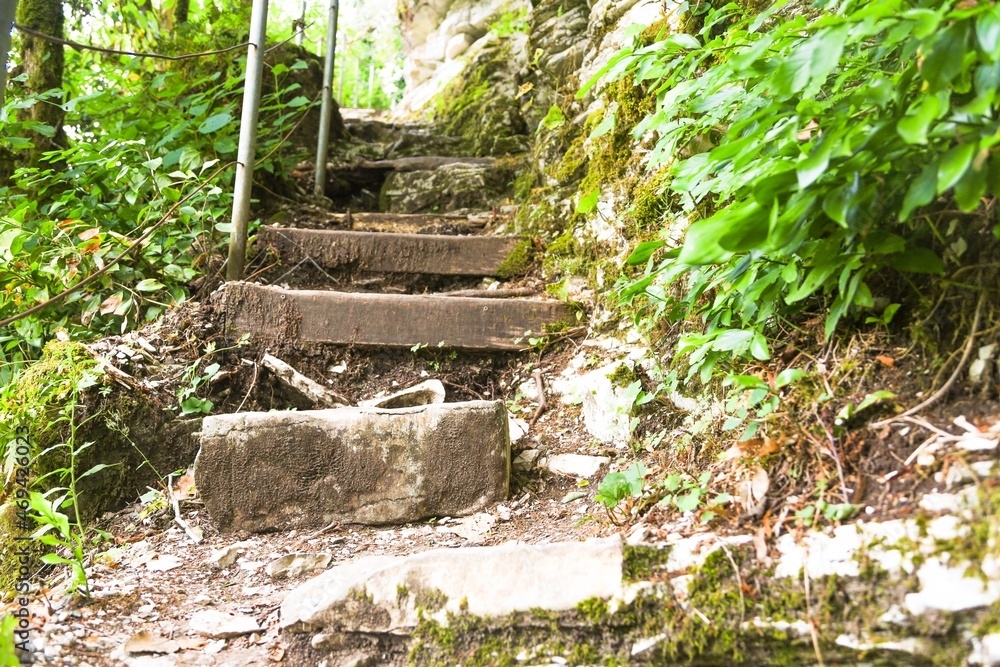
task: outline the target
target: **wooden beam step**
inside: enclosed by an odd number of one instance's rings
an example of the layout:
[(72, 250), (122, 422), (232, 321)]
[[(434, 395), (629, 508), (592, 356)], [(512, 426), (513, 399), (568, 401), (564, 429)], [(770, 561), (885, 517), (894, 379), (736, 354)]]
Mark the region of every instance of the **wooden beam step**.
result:
[(248, 283), (228, 283), (222, 291), (220, 304), (228, 334), (237, 337), (249, 332), (251, 338), (282, 343), (320, 343), (412, 347), (416, 345), (490, 351), (512, 351), (526, 348), (525, 333), (542, 334), (547, 326), (572, 322), (572, 310), (563, 303), (545, 300), (464, 298), (428, 295), (397, 295), (285, 289)]
[(445, 275), (450, 276), (489, 276), (496, 275), (504, 260), (521, 239), (515, 237), (477, 236), (462, 236), (297, 229), (262, 227), (259, 234), (262, 240), (275, 247), (286, 264), (293, 265), (309, 257), (323, 269), (350, 268), (368, 272)]

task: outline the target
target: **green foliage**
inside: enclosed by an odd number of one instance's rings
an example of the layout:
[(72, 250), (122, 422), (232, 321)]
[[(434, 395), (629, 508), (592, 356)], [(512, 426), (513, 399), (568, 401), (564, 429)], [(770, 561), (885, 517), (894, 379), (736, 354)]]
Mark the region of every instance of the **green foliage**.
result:
[[(830, 336), (845, 316), (873, 308), (872, 277), (887, 272), (940, 274), (946, 269), (940, 253), (942, 236), (927, 208), (945, 196), (963, 213), (977, 210), (985, 196), (1000, 192), (1000, 166), (995, 159), (1000, 81), (1000, 10), (990, 4), (925, 6), (909, 0), (824, 2), (811, 19), (798, 12), (778, 13), (785, 2), (778, 2), (759, 15), (744, 15), (735, 3), (708, 11), (700, 35), (671, 34), (646, 47), (640, 41), (618, 53), (581, 91), (582, 96), (601, 80), (620, 82), (630, 79), (654, 93), (657, 105), (633, 130), (634, 139), (656, 132), (649, 156), (649, 170), (665, 169), (664, 196), (676, 215), (692, 220), (681, 247), (663, 253), (663, 241), (640, 243), (628, 262), (646, 267), (641, 277), (620, 283), (620, 299), (629, 304), (640, 294), (652, 308), (651, 317), (681, 320), (697, 314), (704, 321), (704, 333), (682, 338), (679, 351), (689, 357), (691, 372), (707, 380), (720, 360), (770, 357), (767, 339), (779, 321), (818, 301), (826, 305), (825, 334)], [(958, 232), (978, 235), (985, 223), (1000, 237), (1000, 227), (979, 215)], [(895, 312), (885, 311), (879, 321), (887, 323)]]
[[(77, 429), (87, 421), (78, 421), (76, 412), (80, 393), (97, 384), (99, 375), (93, 371), (94, 362), (90, 359), (79, 359), (77, 346), (69, 344), (47, 346), (52, 359), (57, 360), (64, 372), (39, 375), (48, 384), (21, 395), (33, 402), (19, 406), (23, 410), (16, 423), (24, 419), (30, 423), (44, 417), (47, 429), (68, 425), (68, 436), (63, 440), (31, 455), (35, 469), (40, 470), (39, 462), (44, 459), (49, 470), (33, 481), (36, 486), (53, 477), (56, 483), (43, 493), (32, 491), (29, 496), (29, 505), (40, 528), (31, 536), (39, 542), (60, 551), (44, 554), (42, 562), (52, 565), (68, 565), (71, 569), (69, 592), (79, 592), (89, 598), (89, 585), (84, 567), (87, 532), (80, 519), (78, 482), (111, 466), (100, 463), (81, 473), (77, 469), (78, 457), (95, 442), (78, 442)], [(8, 477), (13, 469), (14, 440), (6, 440), (11, 444), (5, 453), (5, 472)], [(53, 416), (49, 406), (57, 399), (62, 408)], [(30, 380), (31, 376), (25, 372), (21, 380)], [(5, 431), (12, 422), (4, 422)], [(40, 362), (41, 370), (46, 370), (46, 366)], [(72, 518), (62, 510), (72, 513)]]
[(623, 472), (610, 472), (598, 486), (598, 493), (595, 497), (595, 501), (603, 504), (609, 509), (614, 509), (627, 497), (637, 497), (642, 494), (644, 487), (644, 477), (647, 471), (646, 467), (640, 462), (636, 462)]
[(5, 615), (0, 623), (0, 667), (18, 667), (21, 663), (16, 651), (14, 636), (14, 632), (18, 625), (18, 619), (11, 615)]
[(495, 21), (490, 25), (489, 29), (499, 37), (503, 38), (519, 32), (524, 33), (528, 32), (530, 26), (527, 9), (523, 9), (517, 12), (505, 12)]
[(726, 411), (729, 416), (723, 426), (722, 431), (732, 431), (745, 423), (749, 417), (750, 423), (739, 440), (747, 440), (755, 436), (761, 424), (778, 409), (781, 399), (781, 391), (790, 386), (807, 374), (803, 370), (790, 368), (783, 371), (775, 377), (772, 385), (753, 375), (732, 375), (726, 378), (724, 385), (733, 387), (725, 404)]
[[(0, 191), (0, 320), (44, 301), (101, 269), (183, 198), (196, 190), (215, 169), (235, 159), (245, 59), (217, 56), (163, 67), (161, 62), (72, 51), (67, 53), (65, 120), (71, 142), (69, 148), (48, 153), (38, 166), (18, 169)], [(0, 363), (36, 357), (45, 340), (61, 327), (74, 338), (122, 332), (156, 318), (166, 307), (188, 297), (191, 281), (218, 262), (212, 257), (227, 239), (231, 204), (231, 168), (179, 207), (170, 221), (152, 234), (143, 246), (94, 282), (46, 310), (43, 316), (24, 319), (14, 325), (11, 337), (3, 337)], [(271, 151), (311, 103), (292, 80), (304, 61), (271, 66), (261, 111), (258, 157)], [(18, 121), (16, 110), (38, 104), (55, 104), (63, 95), (46, 94), (14, 98), (6, 107), (8, 121), (0, 124), (0, 142), (13, 151), (27, 148), (27, 132), (55, 132), (37, 123)], [(193, 35), (170, 44), (170, 51), (196, 51), (208, 47), (205, 36)], [(257, 167), (265, 173), (280, 173), (291, 156), (278, 152)]]
[(68, 556), (53, 551), (42, 556), (42, 562), (51, 565), (68, 565), (72, 571), (68, 592), (81, 592), (85, 597), (89, 597), (89, 583), (84, 564), (86, 537), (83, 529), (79, 524), (71, 525), (69, 516), (59, 511), (65, 505), (75, 506), (75, 502), (66, 489), (53, 489), (49, 494), (67, 493), (50, 500), (47, 493), (30, 492), (29, 504), (34, 513), (33, 517), (41, 527), (32, 534), (32, 538), (45, 545), (59, 549)]
[(197, 391), (217, 374), (220, 369), (219, 363), (213, 363), (205, 367), (203, 371), (198, 372), (199, 360), (186, 368), (181, 381), (182, 385), (178, 390), (177, 397), (181, 414), (186, 415), (195, 413), (202, 414), (210, 413), (214, 403), (208, 399), (197, 397)]

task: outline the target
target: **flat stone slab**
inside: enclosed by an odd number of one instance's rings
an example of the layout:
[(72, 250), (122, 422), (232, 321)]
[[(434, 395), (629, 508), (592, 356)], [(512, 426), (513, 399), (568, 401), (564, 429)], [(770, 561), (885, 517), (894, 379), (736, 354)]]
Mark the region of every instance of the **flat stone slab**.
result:
[(619, 535), (610, 538), (540, 545), (508, 544), (499, 546), (432, 550), (412, 556), (372, 556), (334, 567), (293, 590), (281, 606), (281, 626), (294, 632), (314, 632), (330, 626), (344, 632), (385, 632), (406, 633), (418, 625), (420, 612), (446, 623), (448, 613), (493, 617), (534, 609), (557, 611), (573, 609), (581, 602), (592, 598), (608, 599), (622, 594), (623, 547)]
[(506, 409), (502, 401), (472, 401), (388, 410), (373, 408), (342, 408), (329, 410), (231, 414), (205, 417), (200, 435), (201, 448), (196, 461), (196, 484), (210, 516), (221, 532), (242, 531), (256, 532), (322, 527), (334, 522), (372, 524), (404, 523), (436, 516), (470, 515), (508, 496), (510, 457)]
[(503, 262), (521, 239), (514, 237), (488, 236), (466, 236), (299, 229), (262, 227), (259, 232), (263, 241), (276, 248), (279, 255), (289, 266), (309, 258), (324, 269), (331, 270), (348, 268), (368, 272), (447, 275), (452, 276), (495, 276)]
[(399, 295), (303, 290), (289, 290), (246, 283), (229, 283), (223, 289), (220, 305), (225, 317), (227, 330), (239, 336), (246, 332), (257, 338), (285, 343), (324, 343), (412, 347), (419, 344), (434, 347), (492, 350), (518, 350), (526, 347), (525, 332), (542, 333), (546, 326), (571, 321), (571, 310), (564, 303), (541, 300), (472, 298), (423, 295)]

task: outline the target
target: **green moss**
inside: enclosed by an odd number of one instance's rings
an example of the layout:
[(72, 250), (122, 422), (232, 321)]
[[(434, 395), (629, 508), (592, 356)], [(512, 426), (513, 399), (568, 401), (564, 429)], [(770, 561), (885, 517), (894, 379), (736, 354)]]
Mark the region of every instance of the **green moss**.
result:
[(526, 240), (522, 240), (515, 245), (505, 258), (497, 270), (497, 276), (503, 279), (509, 279), (522, 276), (527, 273), (532, 261), (532, 251), (533, 247), (530, 241)]
[(438, 95), (433, 116), (445, 134), (462, 137), (467, 140), (470, 150), (477, 154), (504, 154), (516, 149), (523, 142), (514, 138), (519, 137), (526, 138), (527, 128), (521, 113), (520, 102), (512, 97), (495, 93), (498, 87), (507, 85), (511, 56), (511, 39), (501, 39), (498, 43), (484, 50), (462, 75), (448, 86)]
[(597, 625), (604, 621), (608, 615), (609, 609), (608, 603), (603, 599), (594, 597), (583, 601), (577, 604), (576, 608), (580, 615), (593, 624)]
[(579, 136), (573, 141), (553, 171), (553, 176), (561, 183), (572, 183), (583, 177), (588, 159), (585, 145), (588, 132), (581, 132)]
[(667, 210), (667, 200), (663, 193), (663, 185), (669, 171), (665, 168), (639, 181), (632, 192), (632, 203), (626, 215), (634, 237), (646, 239), (659, 230), (662, 224), (664, 215)]
[(635, 371), (624, 363), (620, 363), (613, 372), (607, 375), (613, 386), (621, 388), (627, 387), (639, 379)]
[(623, 553), (623, 578), (627, 581), (638, 581), (648, 579), (655, 570), (668, 562), (671, 549), (645, 545), (627, 545)]
[(443, 609), (449, 598), (439, 590), (422, 588), (415, 593), (414, 598), (414, 602), (417, 608), (433, 613)]

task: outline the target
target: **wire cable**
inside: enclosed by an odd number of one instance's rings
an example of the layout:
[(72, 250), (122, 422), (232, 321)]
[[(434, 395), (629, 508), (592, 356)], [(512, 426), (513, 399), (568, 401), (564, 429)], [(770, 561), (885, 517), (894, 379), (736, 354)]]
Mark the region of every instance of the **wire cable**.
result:
[[(223, 54), (249, 46), (251, 42), (245, 42), (221, 49), (191, 54), (177, 55), (172, 55), (144, 52), (137, 52), (118, 50), (85, 44), (52, 36), (18, 24), (14, 22), (13, 26), (22, 33), (53, 43), (71, 47), (77, 50), (88, 50), (113, 55), (120, 55), (134, 57), (158, 59), (172, 61), (177, 61)], [(279, 48), (295, 37), (293, 36), (265, 50), (265, 54)], [(311, 27), (311, 24), (305, 28)]]

